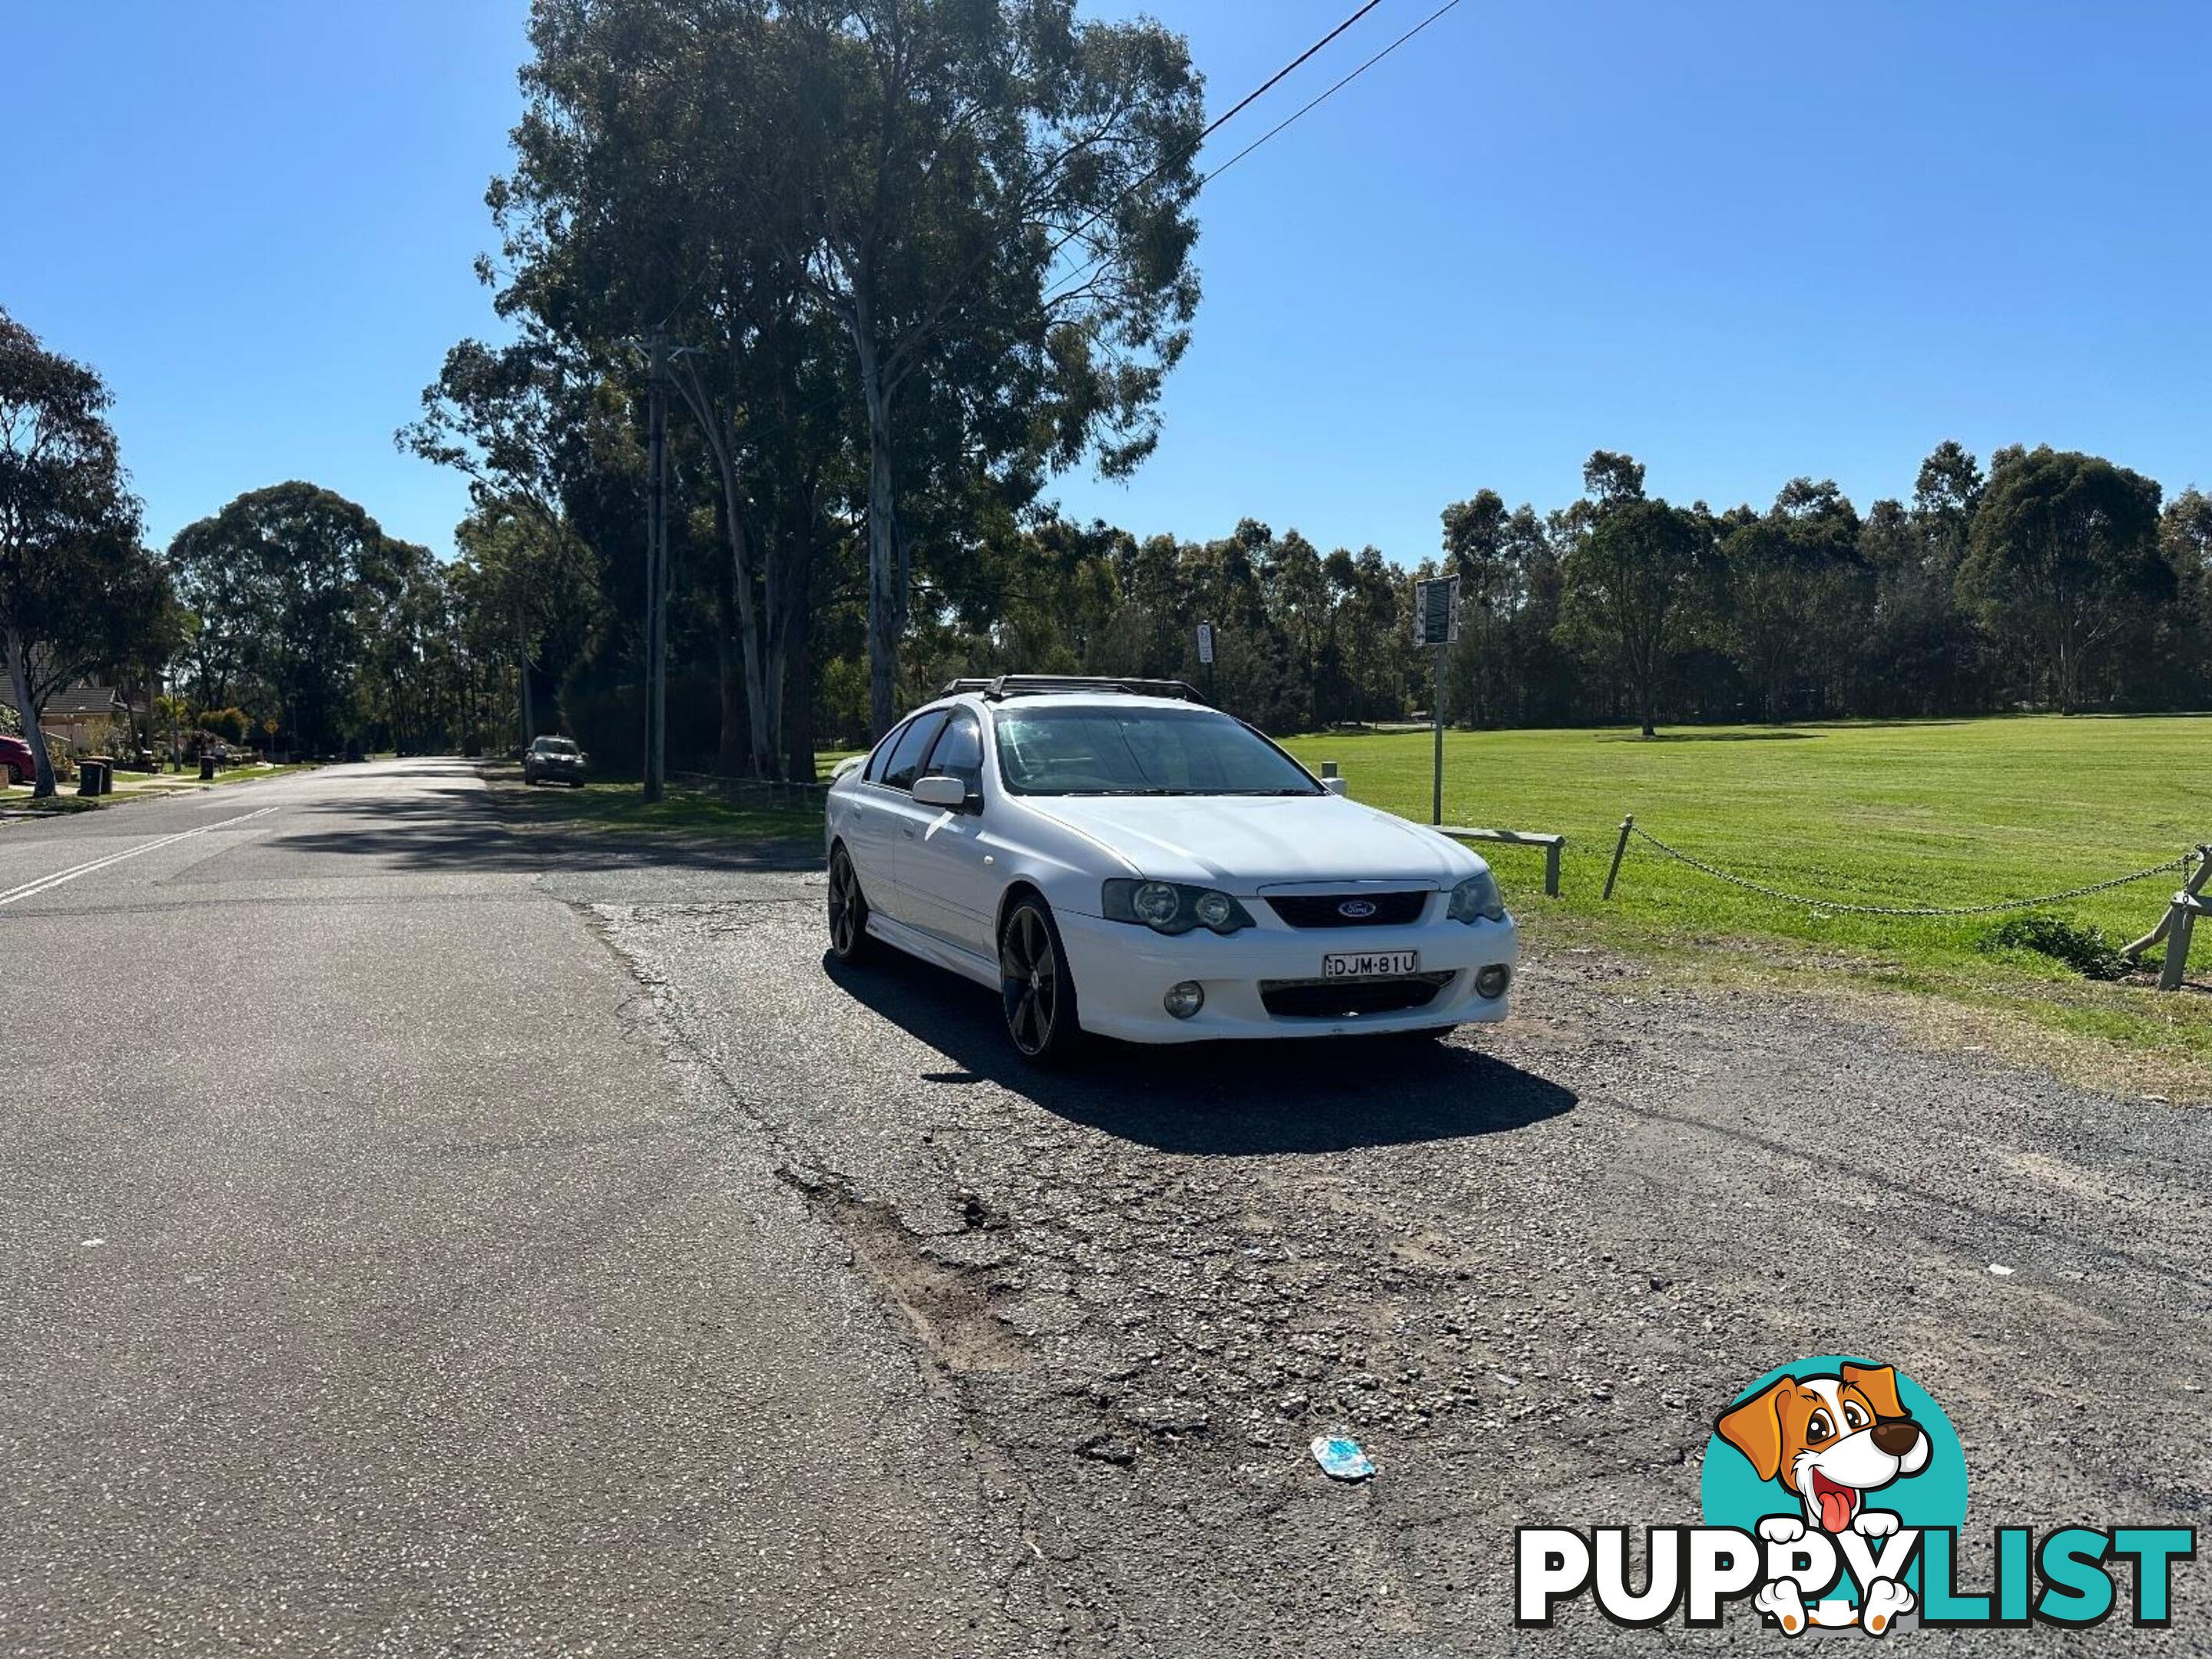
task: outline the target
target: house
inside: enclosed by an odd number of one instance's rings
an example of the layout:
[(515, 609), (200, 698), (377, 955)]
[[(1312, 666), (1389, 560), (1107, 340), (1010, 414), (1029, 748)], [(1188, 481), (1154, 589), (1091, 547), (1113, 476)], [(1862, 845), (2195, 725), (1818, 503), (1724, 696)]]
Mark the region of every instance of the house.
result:
[[(64, 743), (72, 752), (93, 752), (105, 748), (112, 742), (117, 722), (128, 723), (131, 709), (113, 687), (80, 682), (56, 691), (48, 700), (41, 726), (50, 743)], [(0, 676), (0, 704), (15, 714), (17, 726), (23, 724), (21, 710), (15, 708), (13, 690)]]

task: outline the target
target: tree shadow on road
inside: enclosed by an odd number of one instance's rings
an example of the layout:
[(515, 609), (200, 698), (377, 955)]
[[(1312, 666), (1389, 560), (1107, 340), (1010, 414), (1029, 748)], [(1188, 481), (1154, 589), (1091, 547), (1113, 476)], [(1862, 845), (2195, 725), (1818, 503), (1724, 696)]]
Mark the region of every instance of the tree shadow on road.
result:
[(1464, 1029), (1449, 1044), (1382, 1036), (1146, 1046), (1092, 1039), (1066, 1070), (1042, 1072), (1021, 1061), (1006, 1039), (994, 994), (938, 968), (895, 955), (859, 969), (823, 957), (829, 976), (861, 1004), (952, 1060), (957, 1069), (924, 1074), (939, 1084), (994, 1083), (1073, 1123), (1164, 1152), (1197, 1155), (1308, 1154), (1468, 1138), (1518, 1130), (1571, 1109), (1578, 1099), (1571, 1090), (1468, 1047), (1477, 1037)]
[(453, 780), (456, 787), (397, 795), (331, 796), (294, 808), (270, 846), (278, 850), (358, 857), (408, 869), (532, 873), (557, 869), (638, 867), (733, 872), (810, 869), (821, 864), (819, 847), (805, 842), (745, 840), (675, 831), (610, 829), (547, 821), (499, 803), (465, 778), (449, 770), (429, 775)]

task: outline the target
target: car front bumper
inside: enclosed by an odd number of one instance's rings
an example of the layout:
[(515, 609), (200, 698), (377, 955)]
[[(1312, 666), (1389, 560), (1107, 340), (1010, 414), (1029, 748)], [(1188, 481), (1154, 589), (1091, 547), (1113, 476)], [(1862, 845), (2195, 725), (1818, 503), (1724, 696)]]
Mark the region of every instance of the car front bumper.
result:
[[(1486, 998), (1474, 988), (1478, 972), (1487, 966), (1517, 967), (1517, 934), (1513, 921), (1327, 929), (1259, 926), (1223, 937), (1202, 928), (1178, 936), (1161, 935), (1145, 927), (1063, 913), (1056, 919), (1075, 985), (1081, 1025), (1085, 1031), (1127, 1041), (1152, 1043), (1334, 1036), (1418, 1030), (1502, 1020), (1509, 1012), (1510, 991)], [(1417, 951), (1424, 975), (1450, 975), (1419, 1006), (1352, 1014), (1304, 1011), (1329, 999), (1300, 994), (1299, 982), (1319, 981), (1324, 954)], [(1206, 993), (1203, 1008), (1190, 1018), (1176, 1018), (1162, 1005), (1170, 986), (1194, 981)], [(1358, 981), (1336, 981), (1330, 988), (1359, 985)]]

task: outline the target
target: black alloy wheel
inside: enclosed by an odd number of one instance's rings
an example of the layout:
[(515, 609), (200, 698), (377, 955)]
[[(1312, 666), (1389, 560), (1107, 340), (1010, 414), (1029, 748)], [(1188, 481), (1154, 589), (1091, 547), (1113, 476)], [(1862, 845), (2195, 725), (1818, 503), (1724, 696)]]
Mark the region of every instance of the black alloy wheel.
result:
[(873, 955), (875, 941), (866, 930), (868, 907), (849, 855), (841, 844), (832, 853), (829, 878), (828, 916), (833, 956), (839, 963), (855, 966), (866, 961)]
[(1009, 1037), (1024, 1059), (1039, 1065), (1056, 1064), (1074, 1050), (1079, 1036), (1074, 988), (1055, 925), (1042, 901), (1030, 896), (1017, 902), (1002, 924), (1000, 950), (1004, 1017)]

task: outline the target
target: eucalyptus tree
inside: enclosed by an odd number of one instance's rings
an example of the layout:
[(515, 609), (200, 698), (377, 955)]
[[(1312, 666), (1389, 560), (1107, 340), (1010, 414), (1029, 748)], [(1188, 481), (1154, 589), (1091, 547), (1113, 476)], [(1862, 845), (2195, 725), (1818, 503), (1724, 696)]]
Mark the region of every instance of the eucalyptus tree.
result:
[(2160, 518), (2160, 544), (2166, 558), (2179, 575), (2200, 592), (2206, 579), (2212, 576), (2212, 497), (2193, 486), (2183, 490), (2167, 504)]
[(2176, 591), (2176, 573), (2159, 551), (2160, 487), (2156, 482), (2099, 457), (2040, 447), (2031, 453), (2017, 447), (1998, 452), (1974, 518), (1969, 550), (1960, 573), (1960, 587), (1996, 632), (2039, 669), (2060, 711), (2070, 714), (2082, 707), (2094, 678), (2124, 633)]
[(126, 487), (114, 433), (106, 417), (112, 398), (100, 375), (88, 366), (46, 349), (29, 331), (0, 309), (0, 633), (12, 696), (34, 759), (36, 795), (54, 793), (55, 775), (40, 722), (53, 693), (90, 672), (138, 665), (169, 649), (173, 616), (167, 574), (142, 544), (141, 508)]
[(395, 434), (400, 448), (466, 476), (472, 504), (479, 512), (495, 507), (535, 519), (548, 544), (570, 562), (587, 565), (592, 554), (567, 508), (567, 496), (599, 465), (594, 448), (606, 446), (623, 416), (620, 404), (607, 385), (608, 368), (526, 319), (520, 337), (497, 348), (471, 338), (450, 348), (437, 380), (422, 393), (422, 413)]
[(1826, 712), (1824, 706), (1804, 706), (1799, 693), (1838, 691), (1850, 677), (1850, 659), (1867, 635), (1869, 593), (1858, 545), (1861, 531), (1858, 514), (1833, 483), (1800, 477), (1784, 485), (1767, 514), (1735, 521), (1718, 549), (1725, 586), (1717, 606), (1723, 635), (1770, 719)]
[(469, 617), (472, 637), (483, 644), (503, 639), (515, 664), (520, 728), (524, 742), (552, 728), (538, 707), (536, 695), (539, 681), (557, 684), (565, 671), (580, 657), (603, 611), (596, 556), (562, 518), (552, 522), (519, 499), (486, 495), (455, 530), (460, 565), (473, 573), (465, 591), (466, 605), (485, 614)]
[(932, 405), (941, 447), (976, 469), (1066, 467), (1092, 453), (1107, 475), (1129, 471), (1154, 447), (1160, 386), (1185, 348), (1199, 291), (1190, 261), (1203, 100), (1182, 40), (1150, 21), (1077, 22), (1072, 0), (793, 0), (773, 9), (790, 33), (799, 130), (789, 146), (805, 217), (792, 244), (812, 288), (848, 337), (866, 428), (870, 702), (877, 732), (891, 721), (910, 553), (898, 467), (915, 461), (901, 434), (918, 401)]
[(364, 734), (379, 735), (398, 752), (426, 752), (442, 730), (439, 694), (455, 622), (452, 589), (447, 569), (425, 546), (394, 541), (387, 544), (388, 582), (363, 593), (359, 609), (362, 643), (356, 686), (356, 718)]
[(1500, 641), (1516, 604), (1520, 574), (1509, 553), (1506, 532), (1510, 516), (1504, 501), (1496, 490), (1485, 488), (1467, 500), (1446, 506), (1442, 515), (1445, 574), (1458, 576), (1462, 584), (1462, 641), (1448, 662), (1453, 695), (1449, 700), (1455, 720), (1479, 726), (1494, 723), (1500, 686), (1498, 673)]
[(728, 561), (713, 588), (741, 665), (746, 763), (766, 773), (783, 764), (785, 713), (811, 622), (816, 559), (830, 536), (827, 511), (842, 488), (838, 458), (848, 448), (849, 392), (837, 335), (804, 273), (793, 179), (805, 132), (788, 20), (769, 0), (536, 0), (530, 27), (534, 55), (523, 75), (529, 103), (514, 133), (515, 167), (489, 193), (507, 266), (496, 303), (501, 313), (635, 386), (659, 376), (687, 407), (716, 488), (714, 520)]
[(1948, 581), (1965, 558), (1969, 549), (1973, 522), (1987, 484), (1976, 457), (1954, 439), (1940, 442), (1922, 464), (1917, 477), (1913, 506), (1914, 516), (1927, 546), (1930, 568)]
[(216, 514), (187, 526), (173, 539), (169, 556), (184, 602), (203, 629), (225, 634), (246, 671), (264, 681), (290, 745), (315, 751), (353, 733), (368, 626), (374, 611), (397, 600), (404, 583), (406, 556), (362, 507), (325, 489), (296, 480), (240, 495)]
[(1710, 552), (1711, 530), (1700, 514), (1641, 495), (1641, 467), (1638, 467), (1636, 493), (1620, 492), (1600, 501), (1593, 525), (1572, 544), (1564, 560), (1563, 627), (1571, 637), (1612, 658), (1626, 684), (1644, 737), (1655, 735), (1657, 691), (1662, 670), (1680, 638)]

